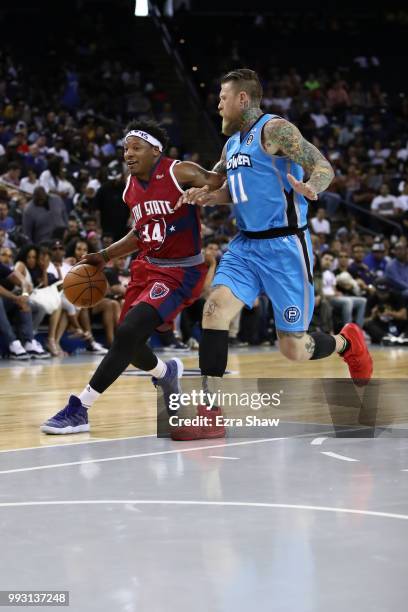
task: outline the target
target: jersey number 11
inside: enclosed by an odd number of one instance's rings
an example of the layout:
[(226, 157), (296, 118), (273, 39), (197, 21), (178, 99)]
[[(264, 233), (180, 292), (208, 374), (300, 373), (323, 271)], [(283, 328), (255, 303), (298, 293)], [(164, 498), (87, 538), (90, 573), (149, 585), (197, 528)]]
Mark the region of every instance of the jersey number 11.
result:
[[(232, 174), (229, 180), (229, 184), (234, 205), (237, 204), (248, 201), (248, 197), (245, 192), (242, 179), (241, 173), (239, 171), (236, 175)], [(235, 182), (235, 175), (237, 180), (237, 185), (239, 193), (239, 198), (237, 194)]]

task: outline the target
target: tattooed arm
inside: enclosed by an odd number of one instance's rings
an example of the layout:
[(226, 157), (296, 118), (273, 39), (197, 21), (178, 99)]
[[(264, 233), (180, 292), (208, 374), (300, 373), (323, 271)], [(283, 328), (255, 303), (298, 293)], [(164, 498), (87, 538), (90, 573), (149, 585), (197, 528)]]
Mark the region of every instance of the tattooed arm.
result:
[[(186, 190), (177, 203), (175, 209), (177, 209), (184, 204), (189, 203), (203, 206), (210, 205), (233, 203), (230, 195), (226, 178), (226, 146), (225, 144), (220, 159), (215, 165), (212, 172), (203, 171), (212, 176), (212, 183), (206, 181), (200, 185), (191, 183), (195, 187)], [(180, 166), (186, 164), (192, 164), (189, 162), (182, 162), (175, 166), (175, 171)], [(218, 183), (216, 187), (212, 185)]]
[(281, 153), (302, 166), (305, 171), (309, 174), (309, 178), (306, 183), (296, 180), (292, 175), (288, 174), (288, 179), (294, 190), (304, 195), (310, 199), (317, 200), (317, 194), (325, 190), (330, 184), (334, 176), (334, 172), (330, 163), (320, 152), (316, 147), (305, 139), (296, 126), (284, 119), (272, 119), (265, 124), (262, 135), (263, 145), (267, 153), (272, 155)]
[(174, 173), (179, 183), (183, 185), (188, 185), (195, 188), (200, 188), (206, 186), (210, 192), (211, 191), (218, 189), (223, 185), (226, 175), (226, 147), (225, 145), (222, 151), (220, 160), (215, 165), (212, 171), (208, 171), (197, 164), (192, 162), (180, 162), (174, 166)]
[(213, 169), (213, 172), (215, 172), (224, 176), (225, 177), (227, 173), (226, 151), (226, 144), (225, 144), (222, 151), (220, 160), (216, 163)]

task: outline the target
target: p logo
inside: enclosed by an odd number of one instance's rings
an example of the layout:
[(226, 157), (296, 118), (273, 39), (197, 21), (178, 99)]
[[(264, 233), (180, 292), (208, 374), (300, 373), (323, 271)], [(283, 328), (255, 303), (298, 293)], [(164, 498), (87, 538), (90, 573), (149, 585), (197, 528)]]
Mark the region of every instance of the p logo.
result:
[(290, 306), (285, 309), (284, 313), (284, 319), (290, 324), (294, 324), (299, 320), (301, 315), (301, 311), (295, 306)]

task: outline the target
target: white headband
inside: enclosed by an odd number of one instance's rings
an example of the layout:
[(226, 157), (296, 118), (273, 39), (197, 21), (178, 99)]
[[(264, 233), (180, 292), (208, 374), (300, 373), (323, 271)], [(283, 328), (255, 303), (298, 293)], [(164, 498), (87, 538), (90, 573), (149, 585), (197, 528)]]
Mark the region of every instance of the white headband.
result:
[(153, 146), (158, 148), (161, 153), (163, 150), (163, 146), (161, 142), (148, 133), (140, 130), (130, 130), (125, 137), (125, 141), (130, 137), (137, 137), (142, 139), (146, 141)]

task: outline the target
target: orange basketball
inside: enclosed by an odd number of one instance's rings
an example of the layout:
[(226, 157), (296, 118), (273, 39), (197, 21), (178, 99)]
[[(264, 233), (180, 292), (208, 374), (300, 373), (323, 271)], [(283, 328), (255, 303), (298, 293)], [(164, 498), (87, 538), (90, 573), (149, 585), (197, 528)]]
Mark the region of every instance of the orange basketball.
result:
[(106, 278), (102, 271), (98, 270), (95, 266), (87, 264), (80, 264), (72, 268), (65, 277), (63, 283), (63, 288), (66, 298), (73, 304), (78, 307), (90, 308), (94, 306), (103, 299), (108, 286)]

